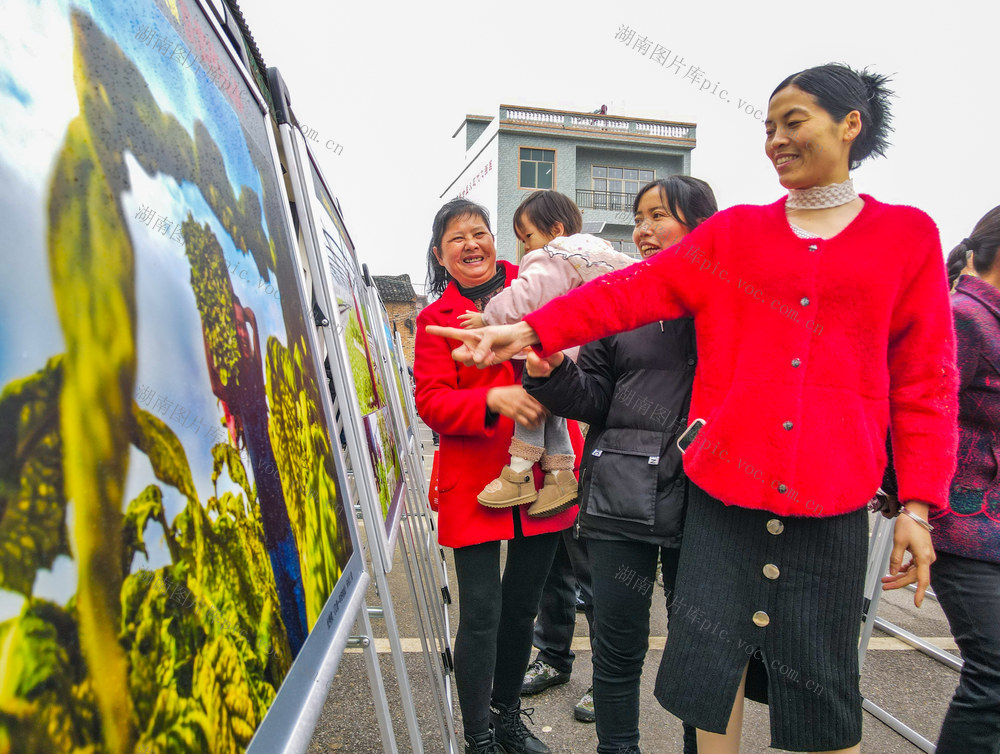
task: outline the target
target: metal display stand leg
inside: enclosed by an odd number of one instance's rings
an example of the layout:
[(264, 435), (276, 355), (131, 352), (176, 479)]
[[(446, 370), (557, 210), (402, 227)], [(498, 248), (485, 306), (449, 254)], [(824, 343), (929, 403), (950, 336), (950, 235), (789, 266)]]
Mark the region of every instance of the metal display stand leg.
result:
[[(425, 514), (408, 517), (407, 523), (416, 522), (416, 531), (411, 530), (411, 538), (417, 538), (426, 545), (422, 549), (415, 545), (416, 550), (423, 555), (422, 562), (419, 558), (416, 565), (422, 570), (421, 582), (425, 587), (427, 602), (434, 626), (435, 635), (439, 638), (438, 655), (441, 660), (441, 674), (442, 700), (450, 731), (455, 732), (452, 686), (452, 675), (454, 668), (450, 629), (450, 621), (447, 607), (451, 602), (451, 598), (447, 575), (447, 568), (443, 552), (437, 545), (431, 513), (428, 509)], [(439, 558), (435, 564), (435, 554), (439, 554)]]
[[(434, 608), (431, 612), (434, 618), (437, 635), (440, 639), (443, 674), (444, 700), (451, 731), (455, 731), (451, 677), (454, 668), (450, 637), (450, 621), (447, 607), (451, 602), (447, 568), (444, 552), (437, 544), (434, 521), (427, 494), (428, 486), (423, 474), (422, 454), (417, 452), (418, 443), (415, 437), (410, 448), (410, 468), (414, 507), (419, 511), (416, 515), (406, 518), (408, 522), (416, 522), (417, 533), (425, 546), (416, 550), (424, 554), (423, 563), (425, 574), (422, 581), (428, 590), (428, 604)], [(416, 417), (412, 415), (411, 420), (415, 427)]]
[[(420, 546), (415, 542), (414, 532), (411, 527), (412, 517), (407, 516), (402, 523), (405, 528), (404, 535), (400, 542), (405, 554), (404, 561), (413, 598), (421, 614), (420, 635), (427, 671), (434, 687), (436, 704), (435, 710), (445, 743), (445, 751), (454, 754), (458, 752), (458, 746), (455, 734), (455, 725), (448, 685), (445, 681), (445, 676), (450, 670), (446, 663), (451, 654), (446, 655), (433, 640), (436, 631), (440, 640), (440, 624), (435, 620), (433, 596), (429, 599), (427, 592), (427, 580), (421, 568)], [(415, 575), (411, 567), (411, 560), (407, 540), (414, 556), (413, 565), (416, 570)], [(444, 635), (444, 645), (447, 646), (447, 635)], [(428, 627), (431, 633), (428, 637)]]
[(867, 699), (863, 699), (863, 708), (900, 735), (905, 738), (923, 751), (932, 754), (936, 751), (936, 746), (922, 735), (910, 728), (893, 716)]
[(929, 643), (912, 633), (880, 618), (876, 618), (875, 625), (878, 629), (897, 638), (941, 663), (951, 668), (960, 673), (964, 665), (963, 660)]
[[(429, 590), (428, 603), (434, 606), (433, 614), (439, 635), (450, 650), (450, 634), (448, 630), (448, 620), (447, 605), (451, 603), (446, 564), (442, 550), (437, 545), (433, 515), (427, 499), (427, 483), (424, 477), (419, 455), (416, 451), (414, 439), (409, 454), (411, 462), (410, 471), (412, 513), (408, 517), (408, 521), (417, 528), (413, 536), (418, 536), (423, 546), (417, 550), (424, 554), (423, 567), (425, 571), (424, 582)], [(437, 565), (434, 553), (439, 553)], [(441, 579), (437, 577), (440, 568)], [(446, 667), (452, 667), (450, 661)]]
[[(910, 645), (936, 660), (958, 672), (962, 670), (964, 664), (963, 660), (933, 645), (912, 633), (892, 623), (881, 618), (875, 618), (875, 627), (882, 631), (891, 635)], [(932, 589), (928, 588), (925, 592), (925, 597), (937, 602), (937, 596)], [(917, 588), (913, 583), (905, 588), (915, 593)]]
[[(446, 657), (450, 662), (446, 616), (439, 591), (431, 585), (427, 575), (434, 573), (425, 566), (431, 561), (431, 551), (423, 534), (418, 539), (414, 533), (413, 521), (421, 521), (422, 516), (409, 514), (414, 499), (420, 501), (418, 489), (406, 484), (406, 495), (400, 503), (403, 508), (398, 541), (406, 571), (406, 577), (417, 611), (417, 627), (436, 705), (435, 712), (447, 754), (455, 754), (459, 751), (455, 734), (455, 723), (451, 704), (450, 683), (443, 677), (439, 658)], [(423, 754), (424, 747), (416, 715), (405, 657), (383, 560), (373, 554), (370, 562), (381, 608), (368, 608), (364, 616), (367, 623), (370, 615), (380, 617), (384, 620), (413, 754)], [(366, 537), (370, 526), (383, 526), (382, 520), (369, 521), (365, 514), (366, 507), (357, 503), (356, 510), (365, 522)], [(352, 500), (357, 501), (362, 491), (357, 484), (356, 472), (350, 475)], [(412, 455), (405, 453), (404, 471), (413, 480)], [(448, 654), (432, 647), (435, 633)], [(373, 543), (369, 539), (369, 552)]]
[[(876, 627), (908, 643), (953, 669), (960, 670), (962, 665), (961, 661), (911, 633), (877, 617), (877, 610), (882, 592), (881, 577), (886, 574), (893, 547), (893, 534), (896, 520), (877, 515), (870, 535), (868, 567), (866, 575), (861, 640), (859, 644), (859, 668), (863, 663), (874, 627)], [(923, 751), (932, 754), (936, 751), (936, 745), (869, 700), (863, 699), (863, 708)]]
[(895, 521), (878, 515), (872, 528), (869, 543), (869, 550), (864, 592), (861, 639), (859, 645), (859, 670), (863, 665), (874, 626), (878, 604), (882, 595), (881, 576), (886, 573), (889, 558), (892, 550)]
[[(372, 557), (373, 567), (376, 586), (381, 605), (381, 616), (385, 622), (392, 659), (397, 676), (404, 716), (412, 748), (413, 754), (423, 754), (423, 745), (412, 697), (411, 689), (392, 599), (389, 589), (387, 575), (381, 567), (378, 558)], [(372, 522), (366, 522), (366, 526)]]
[(362, 647), (372, 692), (376, 715), (385, 754), (397, 754), (398, 750), (396, 744), (391, 718), (375, 644), (371, 638), (373, 634), (367, 604), (363, 602), (357, 620), (361, 630), (361, 636), (351, 638), (359, 641), (348, 643)]
[[(413, 386), (407, 374), (401, 368), (400, 373), (401, 382), (406, 386), (403, 397), (403, 410), (407, 415), (412, 434), (407, 445), (407, 455), (410, 461), (406, 466), (410, 482), (409, 488), (412, 492), (418, 532), (424, 548), (415, 548), (417, 552), (425, 554), (424, 565), (427, 574), (425, 583), (430, 591), (427, 603), (435, 608), (432, 612), (437, 622), (436, 630), (442, 644), (443, 677), (448, 720), (454, 719), (451, 674), (454, 668), (450, 638), (450, 620), (447, 607), (451, 602), (446, 558), (443, 549), (438, 546), (433, 515), (428, 498), (429, 486), (424, 473), (423, 460), (423, 447), (416, 430), (420, 425), (412, 397)], [(405, 352), (401, 336), (396, 332), (397, 353)]]
[[(440, 553), (434, 533), (434, 521), (427, 497), (428, 488), (423, 474), (421, 454), (417, 450), (419, 446), (414, 436), (407, 444), (404, 467), (408, 482), (406, 508), (401, 522), (404, 548), (408, 540), (412, 560), (407, 555), (406, 566), (414, 599), (426, 623), (421, 624), (421, 639), (428, 665), (428, 671), (435, 685), (437, 709), (442, 731), (446, 731), (446, 752), (459, 752), (452, 699), (451, 678), (453, 667), (447, 606), (450, 602), (450, 593), (447, 587), (447, 571), (442, 552), (438, 566), (434, 564), (435, 553)], [(443, 589), (437, 576), (439, 567), (444, 585)], [(440, 664), (430, 660), (431, 653), (435, 654)], [(416, 417), (411, 415), (411, 426), (415, 426)]]
[[(372, 550), (373, 544), (370, 538), (368, 526), (383, 526), (382, 521), (370, 521), (365, 514), (366, 509), (359, 501), (360, 491), (352, 463), (352, 472), (348, 475), (351, 499), (355, 506), (356, 513), (364, 522), (373, 575), (380, 608), (366, 608), (363, 618), (367, 635), (371, 637), (370, 616), (381, 617), (384, 621), (403, 709), (404, 716), (413, 754), (424, 754), (423, 742), (413, 702), (411, 686), (393, 603), (383, 560)], [(404, 539), (400, 539), (399, 544), (402, 550), (412, 595), (415, 587), (410, 566), (410, 558)], [(391, 726), (384, 728), (380, 719), (381, 734), (392, 736)], [(379, 668), (373, 641), (371, 650), (374, 667)], [(390, 738), (384, 745), (396, 751), (395, 738)], [(382, 694), (382, 704), (385, 705), (384, 688), (380, 682), (378, 689)], [(422, 633), (425, 628), (421, 617), (417, 622)], [(376, 672), (369, 663), (370, 678)], [(442, 726), (442, 735), (447, 741), (448, 735)], [(432, 671), (430, 681), (434, 684), (434, 675)], [(428, 651), (425, 642), (424, 647), (425, 656)], [(405, 523), (405, 516), (401, 521), (400, 527)], [(453, 724), (447, 731), (454, 731)], [(427, 656), (428, 668), (431, 660)]]

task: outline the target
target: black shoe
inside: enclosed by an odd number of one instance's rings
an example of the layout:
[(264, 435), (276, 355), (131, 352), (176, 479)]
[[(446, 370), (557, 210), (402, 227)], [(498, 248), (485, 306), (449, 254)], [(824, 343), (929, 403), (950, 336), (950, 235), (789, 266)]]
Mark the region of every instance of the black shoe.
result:
[[(574, 707), (574, 716), (577, 721), (591, 723), (596, 721), (595, 707), (593, 696), (593, 686), (587, 690), (587, 691)], [(628, 754), (628, 752), (623, 752), (623, 754)]]
[(503, 748), (496, 742), (493, 728), (491, 727), (488, 731), (472, 736), (465, 734), (465, 754), (506, 754)]
[(490, 716), (497, 742), (502, 745), (504, 751), (508, 754), (551, 754), (551, 750), (535, 736), (531, 732), (523, 721), (522, 716), (526, 717), (533, 723), (531, 716), (534, 708), (520, 709), (520, 698), (512, 705), (507, 706), (491, 701)]
[(538, 658), (527, 667), (522, 683), (521, 695), (533, 695), (553, 686), (566, 683), (570, 680), (570, 673), (563, 673)]

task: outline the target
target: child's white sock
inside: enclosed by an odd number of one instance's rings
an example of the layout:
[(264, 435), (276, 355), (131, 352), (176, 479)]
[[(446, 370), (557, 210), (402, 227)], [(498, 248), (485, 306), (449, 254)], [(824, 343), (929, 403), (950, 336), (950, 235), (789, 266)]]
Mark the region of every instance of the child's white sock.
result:
[(531, 469), (534, 464), (532, 461), (516, 456), (512, 455), (511, 458), (510, 466), (513, 471), (517, 473), (523, 473)]

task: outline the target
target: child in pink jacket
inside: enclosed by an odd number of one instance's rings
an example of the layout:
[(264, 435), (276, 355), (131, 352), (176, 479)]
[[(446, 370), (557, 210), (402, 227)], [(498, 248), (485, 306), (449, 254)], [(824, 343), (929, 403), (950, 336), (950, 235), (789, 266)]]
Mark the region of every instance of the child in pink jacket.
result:
[[(553, 299), (605, 273), (627, 266), (635, 260), (615, 250), (605, 241), (589, 234), (581, 234), (582, 214), (574, 202), (559, 192), (540, 189), (525, 199), (514, 214), (514, 232), (524, 244), (526, 253), (520, 264), (518, 276), (510, 286), (490, 300), (482, 313), (469, 312), (460, 317), (465, 328), (515, 323)], [(479, 503), (488, 507), (501, 508), (532, 502), (527, 515), (540, 518), (555, 515), (573, 504), (577, 496), (577, 481), (573, 473), (574, 456), (565, 419), (549, 415), (541, 427), (531, 430), (517, 423), (510, 447), (511, 462), (478, 496)], [(545, 473), (542, 491), (535, 491), (531, 467), (538, 461)], [(568, 357), (575, 359), (579, 348), (567, 350)]]

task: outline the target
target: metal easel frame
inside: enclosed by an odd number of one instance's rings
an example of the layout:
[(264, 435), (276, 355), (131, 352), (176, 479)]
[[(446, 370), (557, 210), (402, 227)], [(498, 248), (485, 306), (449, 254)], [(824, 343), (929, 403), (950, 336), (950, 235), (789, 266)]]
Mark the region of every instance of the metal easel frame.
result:
[[(877, 628), (902, 640), (952, 669), (960, 671), (963, 661), (932, 645), (908, 631), (877, 617), (877, 611), (882, 591), (881, 576), (888, 574), (888, 564), (892, 553), (895, 519), (888, 519), (879, 514), (875, 518), (870, 537), (868, 562), (865, 584), (861, 639), (859, 646), (859, 668), (863, 664), (873, 629)], [(867, 698), (863, 702), (863, 708), (924, 752), (932, 753), (936, 751), (936, 745)], [(935, 599), (935, 595), (928, 591), (928, 595)]]
[(320, 220), (314, 216), (314, 203), (318, 203), (310, 186), (312, 175), (305, 171), (315, 170), (307, 145), (299, 130), (286, 122), (278, 126), (286, 149), (287, 166), (293, 189), (309, 266), (312, 273), (318, 301), (327, 319), (322, 331), (326, 343), (332, 376), (343, 423), (343, 429), (372, 561), (372, 570), (381, 607), (379, 614), (369, 608), (368, 615), (380, 614), (384, 619), (401, 698), (405, 722), (414, 754), (423, 754), (423, 744), (412, 696), (396, 617), (387, 578), (392, 558), (386, 547), (394, 548), (399, 526), (391, 527), (391, 537), (386, 540), (381, 507), (375, 487), (375, 474), (369, 457), (357, 395), (349, 369), (345, 341), (342, 334), (346, 326), (341, 320), (334, 291), (330, 289), (323, 252), (319, 245)]
[[(431, 654), (426, 628), (433, 620), (431, 606), (423, 596), (426, 592), (418, 560), (411, 558), (410, 551), (418, 548), (411, 526), (402, 524), (407, 501), (413, 493), (402, 460), (406, 446), (399, 447), (404, 473), (396, 517), (392, 524), (385, 526), (375, 486), (375, 477), (364, 436), (357, 396), (349, 370), (342, 324), (331, 283), (320, 235), (323, 224), (337, 226), (331, 230), (341, 236), (355, 262), (356, 282), (360, 282), (360, 272), (338, 208), (299, 130), (291, 124), (287, 108), (279, 118), (279, 130), (285, 151), (288, 175), (296, 203), (307, 261), (321, 313), (317, 318), (327, 348), (342, 426), (353, 473), (354, 488), (369, 544), (375, 582), (381, 609), (364, 609), (361, 622), (365, 637), (371, 637), (370, 615), (384, 618), (412, 752), (421, 754), (424, 750), (387, 576), (398, 534), (402, 530), (405, 536), (399, 542), (404, 558), (410, 589), (418, 608), (423, 653), (437, 697), (447, 699), (447, 688)], [(375, 704), (386, 752), (396, 751), (385, 695), (378, 694), (381, 678), (373, 646), (365, 647), (370, 680), (376, 695)], [(447, 703), (438, 705), (437, 713), (442, 737), (450, 751), (457, 751), (451, 708)], [(278, 71), (270, 69), (268, 73), (275, 101), (286, 109), (289, 101)], [(388, 411), (398, 436), (398, 399), (394, 408), (391, 398)], [(323, 203), (316, 194), (316, 183), (323, 183), (327, 201)], [(394, 380), (384, 380), (387, 397), (395, 390)], [(378, 328), (372, 326), (370, 334), (377, 345), (380, 336)], [(319, 213), (325, 212), (332, 215), (327, 223)], [(355, 287), (363, 297), (365, 286), (359, 284)], [(410, 563), (417, 562), (417, 575)], [(368, 306), (369, 320), (373, 310)]]
[[(398, 385), (410, 390), (409, 377), (403, 366), (401, 345), (389, 340), (388, 315), (378, 292), (366, 274), (365, 279), (371, 309), (381, 320), (376, 345), (386, 373), (400, 379), (388, 379), (386, 390), (394, 418), (397, 444), (403, 452), (404, 471), (408, 477), (406, 510), (402, 520), (403, 536), (400, 540), (412, 596), (420, 614), (419, 631), (427, 669), (433, 685), (437, 716), (442, 729), (448, 731), (446, 751), (458, 752), (451, 689), (451, 675), (453, 667), (447, 608), (450, 602), (444, 558), (432, 532), (434, 527), (427, 496), (427, 484), (424, 479), (422, 454), (416, 440), (416, 416), (405, 396), (398, 393)], [(439, 553), (438, 563), (446, 586), (440, 587), (434, 561)], [(440, 664), (431, 660), (432, 654), (436, 654)]]

